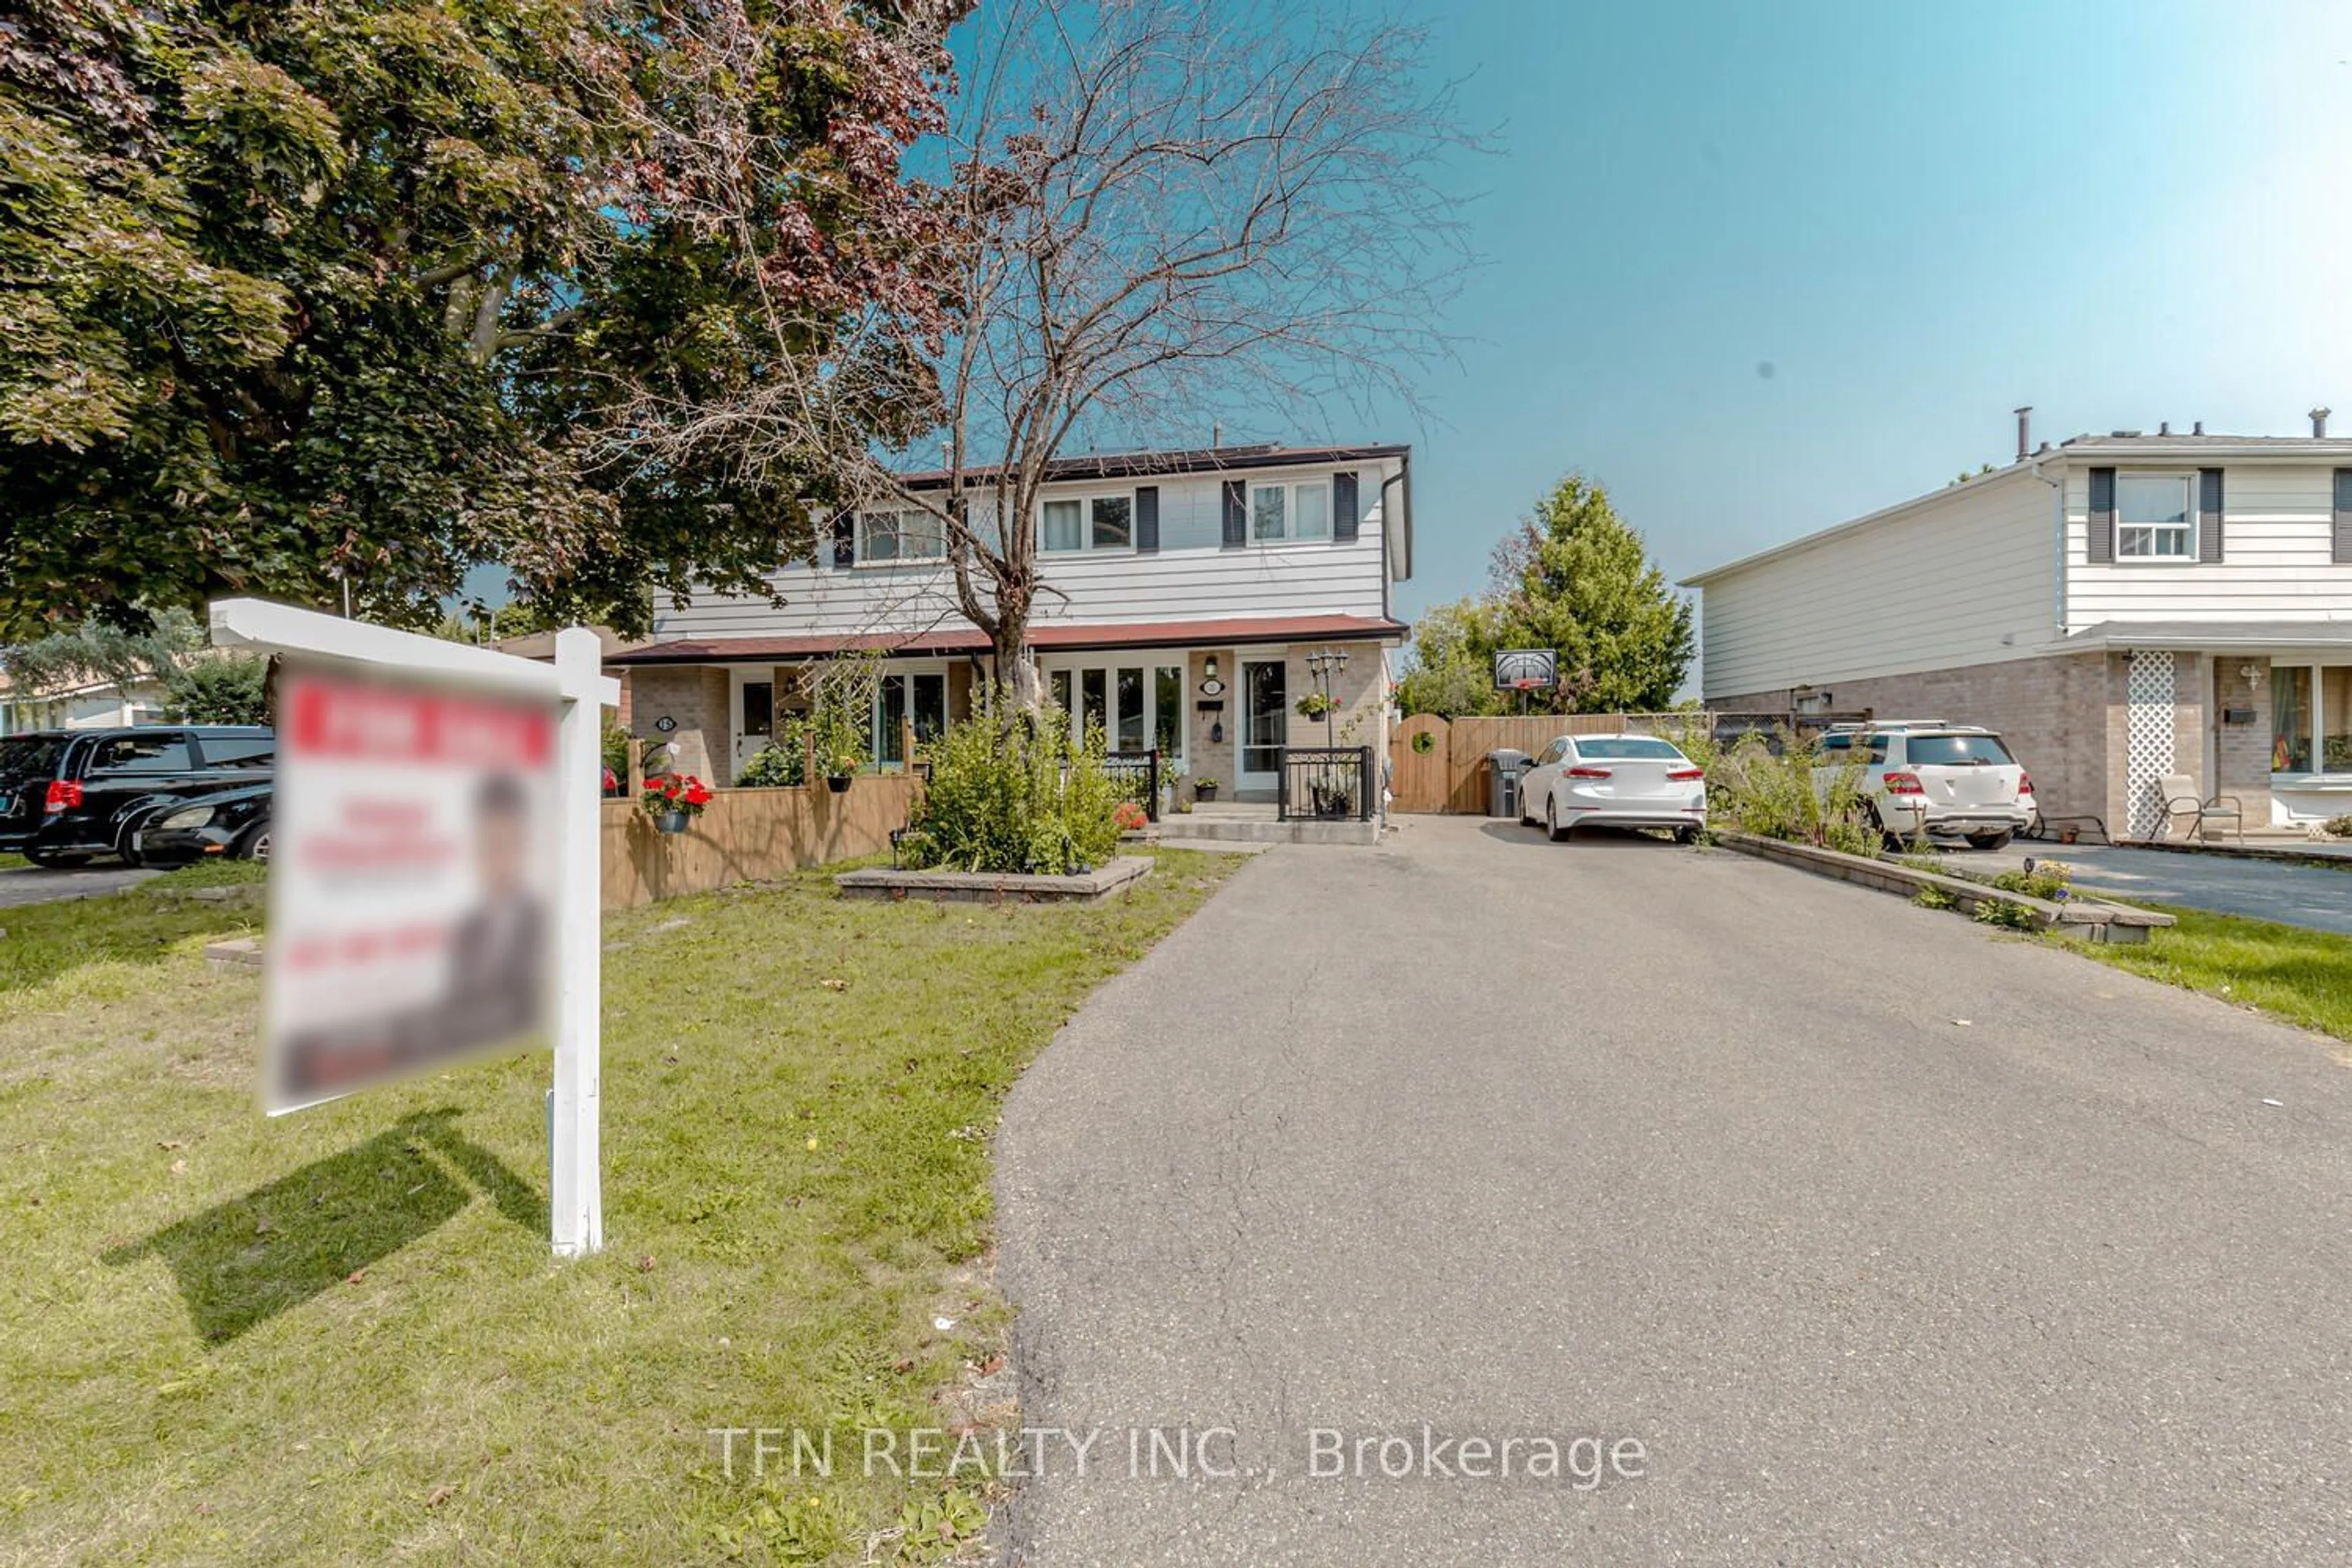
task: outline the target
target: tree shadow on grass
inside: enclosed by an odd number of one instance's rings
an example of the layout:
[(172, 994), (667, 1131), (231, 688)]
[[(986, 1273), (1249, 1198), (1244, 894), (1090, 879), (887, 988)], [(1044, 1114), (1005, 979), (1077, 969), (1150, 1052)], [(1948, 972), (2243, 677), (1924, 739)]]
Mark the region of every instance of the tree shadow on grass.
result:
[(549, 1222), (546, 1200), (488, 1152), (457, 1131), (453, 1107), (405, 1117), (384, 1133), (102, 1256), (111, 1267), (127, 1267), (154, 1254), (170, 1265), (198, 1334), (212, 1342), (226, 1341), (347, 1279), (352, 1275), (422, 1237), (466, 1207), (478, 1188), (511, 1223), (544, 1233)]

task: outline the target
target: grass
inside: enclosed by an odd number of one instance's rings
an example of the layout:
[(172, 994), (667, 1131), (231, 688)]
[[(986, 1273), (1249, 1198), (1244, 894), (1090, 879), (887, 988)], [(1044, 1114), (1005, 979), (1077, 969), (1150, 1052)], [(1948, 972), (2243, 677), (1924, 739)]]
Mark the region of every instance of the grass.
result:
[(2155, 929), (2145, 945), (2115, 945), (2057, 938), (2086, 956), (2169, 984), (2256, 1009), (2349, 1042), (2352, 1036), (2352, 936), (2179, 906), (2149, 904), (2177, 918), (2175, 927)]
[(604, 1094), (607, 1251), (580, 1263), (551, 1261), (545, 1238), (544, 1052), (460, 1070), (269, 1121), (254, 1109), (256, 975), (205, 967), (202, 943), (259, 921), (258, 903), (189, 896), (225, 869), (172, 875), (102, 900), (8, 910), (0, 960), (0, 1192), (7, 1235), (0, 1324), (0, 1562), (939, 1562), (968, 1550), (983, 1518), (976, 1485), (858, 1475), (852, 1436), (830, 1482), (722, 1473), (710, 1428), (949, 1426), (996, 1395), (973, 1385), (1000, 1352), (1005, 1313), (990, 1287), (990, 1141), (1002, 1095), (1080, 1000), (1199, 906), (1235, 861), (1170, 852), (1129, 898), (1086, 909), (845, 902), (818, 873), (776, 888), (691, 898), (608, 916)]

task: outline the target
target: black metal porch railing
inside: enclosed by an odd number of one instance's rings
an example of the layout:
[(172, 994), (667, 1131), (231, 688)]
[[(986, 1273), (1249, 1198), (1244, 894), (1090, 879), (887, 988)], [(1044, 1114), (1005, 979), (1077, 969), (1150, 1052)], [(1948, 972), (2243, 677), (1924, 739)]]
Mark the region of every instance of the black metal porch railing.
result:
[(1105, 757), (1105, 771), (1125, 797), (1141, 805), (1149, 820), (1158, 822), (1160, 816), (1160, 758), (1156, 751), (1111, 752)]
[(1373, 793), (1378, 786), (1370, 746), (1349, 747), (1283, 747), (1276, 795), (1279, 820), (1370, 820), (1373, 808)]

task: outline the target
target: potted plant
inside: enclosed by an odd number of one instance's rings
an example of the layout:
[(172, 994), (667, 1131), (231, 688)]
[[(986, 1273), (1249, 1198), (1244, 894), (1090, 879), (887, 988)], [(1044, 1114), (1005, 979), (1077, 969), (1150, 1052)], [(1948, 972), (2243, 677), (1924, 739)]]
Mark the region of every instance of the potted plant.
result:
[(1297, 712), (1303, 718), (1309, 720), (1320, 720), (1336, 710), (1339, 704), (1327, 693), (1310, 692), (1300, 698), (1295, 705)]
[(667, 773), (646, 777), (640, 798), (641, 807), (651, 816), (657, 830), (668, 835), (686, 832), (693, 817), (700, 816), (712, 797), (712, 791), (696, 775)]
[(1337, 775), (1326, 774), (1312, 781), (1309, 786), (1313, 814), (1319, 817), (1344, 817), (1353, 815), (1353, 791)]
[(1220, 782), (1214, 777), (1206, 775), (1195, 775), (1192, 781), (1194, 796), (1197, 801), (1213, 802), (1216, 798)]

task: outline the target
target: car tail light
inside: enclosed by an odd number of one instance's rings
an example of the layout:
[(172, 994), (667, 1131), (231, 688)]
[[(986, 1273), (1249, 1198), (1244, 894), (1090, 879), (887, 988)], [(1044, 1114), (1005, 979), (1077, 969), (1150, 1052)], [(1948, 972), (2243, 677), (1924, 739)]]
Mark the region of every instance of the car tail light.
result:
[(1669, 782), (1696, 782), (1703, 780), (1705, 775), (1702, 769), (1695, 767), (1670, 770), (1665, 776)]
[(1612, 776), (1611, 770), (1583, 766), (1576, 766), (1565, 770), (1565, 776), (1572, 778), (1595, 779), (1605, 779)]
[(1888, 793), (1894, 795), (1921, 795), (1925, 793), (1922, 784), (1916, 774), (1908, 772), (1890, 771), (1883, 775), (1884, 785)]
[(47, 784), (45, 799), (45, 813), (52, 814), (80, 807), (84, 803), (84, 788), (79, 781), (54, 780)]
[(2021, 771), (2018, 791), (2020, 798), (2031, 795), (2034, 793), (2033, 785), (2029, 773)]

